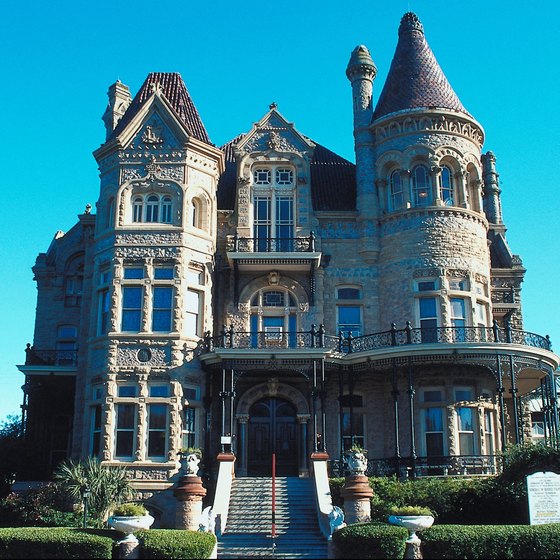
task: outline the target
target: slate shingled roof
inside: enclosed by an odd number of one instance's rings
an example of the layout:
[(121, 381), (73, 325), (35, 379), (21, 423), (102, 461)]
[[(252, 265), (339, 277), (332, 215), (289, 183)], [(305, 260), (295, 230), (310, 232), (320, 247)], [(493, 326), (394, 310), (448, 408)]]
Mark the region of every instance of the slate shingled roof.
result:
[(469, 115), (456, 95), (444, 74), (426, 40), (422, 25), (415, 13), (407, 12), (401, 20), (399, 31), (399, 39), (387, 78), (380, 96), (373, 116), (374, 120), (394, 112), (409, 109), (434, 107), (454, 110)]
[[(310, 167), (311, 173), (311, 187), (312, 203), (314, 211), (352, 211), (356, 209), (356, 198), (355, 165), (324, 147), (316, 143)], [(234, 153), (235, 145), (244, 137), (243, 133), (221, 147), (225, 155), (225, 170), (219, 179), (217, 196), (219, 210), (234, 210), (235, 204), (237, 174)]]
[(210, 140), (197, 110), (179, 73), (151, 72), (147, 78), (113, 132), (111, 138), (118, 136), (130, 122), (144, 104), (152, 96), (153, 88), (157, 83), (161, 86), (163, 94), (170, 103), (190, 135), (197, 139), (210, 144)]

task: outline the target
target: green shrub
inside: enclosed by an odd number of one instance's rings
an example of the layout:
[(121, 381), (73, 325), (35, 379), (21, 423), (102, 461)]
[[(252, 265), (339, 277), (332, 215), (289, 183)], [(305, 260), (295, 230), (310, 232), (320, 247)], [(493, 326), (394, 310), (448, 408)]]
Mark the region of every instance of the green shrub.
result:
[(85, 530), (65, 528), (53, 528), (22, 527), (18, 528), (0, 528), (0, 559), (36, 559), (93, 558), (112, 559), (114, 541), (110, 537), (93, 534)]
[(148, 531), (139, 531), (136, 535), (142, 547), (141, 557), (145, 559), (198, 559), (209, 558), (213, 550), (216, 543), (216, 538), (214, 533), (168, 529), (153, 529)]
[(347, 559), (379, 559), (383, 558), (398, 559), (403, 558), (405, 549), (405, 541), (409, 533), (405, 528), (377, 523), (360, 523), (350, 525), (337, 531), (333, 535), (333, 541), (337, 549), (337, 557)]
[(560, 558), (560, 525), (527, 526), (523, 525), (449, 525), (445, 526), (435, 526), (422, 532), (421, 537), (424, 558), (437, 559), (506, 559), (510, 558), (539, 559), (549, 559)]
[(530, 442), (518, 445), (509, 445), (502, 457), (502, 471), (500, 478), (505, 481), (512, 482), (524, 482), (526, 476), (538, 471), (554, 471), (560, 474), (560, 449)]
[(432, 516), (432, 512), (429, 508), (422, 506), (393, 506), (389, 511), (390, 515), (397, 516)]
[(124, 503), (116, 507), (113, 512), (113, 516), (144, 516), (148, 514), (147, 510), (142, 504), (127, 502), (129, 503)]

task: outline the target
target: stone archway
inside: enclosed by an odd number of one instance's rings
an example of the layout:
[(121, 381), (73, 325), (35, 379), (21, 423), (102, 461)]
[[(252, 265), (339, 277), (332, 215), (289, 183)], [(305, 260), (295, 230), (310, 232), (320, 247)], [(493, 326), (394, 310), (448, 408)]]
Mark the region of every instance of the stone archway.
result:
[(270, 378), (267, 383), (263, 383), (250, 388), (240, 398), (237, 408), (236, 418), (238, 423), (238, 465), (237, 471), (239, 476), (271, 476), (271, 458), (273, 451), (277, 458), (277, 475), (282, 476), (306, 476), (308, 472), (307, 460), (308, 450), (308, 437), (307, 424), (310, 419), (309, 404), (301, 392), (293, 387), (279, 382), (277, 378)]

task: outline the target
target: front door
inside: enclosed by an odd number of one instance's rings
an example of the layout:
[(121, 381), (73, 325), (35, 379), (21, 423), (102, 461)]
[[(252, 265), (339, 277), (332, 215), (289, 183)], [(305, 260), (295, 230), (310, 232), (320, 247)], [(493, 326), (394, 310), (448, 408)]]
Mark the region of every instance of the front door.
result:
[(297, 476), (298, 472), (297, 431), (296, 412), (294, 407), (286, 400), (270, 397), (261, 400), (254, 404), (249, 410), (248, 465), (248, 476), (272, 476), (272, 454), (276, 453), (276, 475), (281, 476)]

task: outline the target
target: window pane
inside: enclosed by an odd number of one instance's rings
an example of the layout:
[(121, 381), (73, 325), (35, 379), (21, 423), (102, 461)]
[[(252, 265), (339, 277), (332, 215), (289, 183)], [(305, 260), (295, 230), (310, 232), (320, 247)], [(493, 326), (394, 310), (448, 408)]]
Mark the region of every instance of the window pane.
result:
[(426, 408), (424, 412), (425, 414), (425, 432), (434, 431), (443, 431), (443, 416), (441, 408)]
[(268, 291), (263, 294), (263, 306), (284, 307), (284, 293), (277, 291)]
[(137, 387), (133, 386), (122, 385), (118, 387), (118, 396), (121, 397), (135, 397), (136, 395), (136, 388)]
[(123, 290), (123, 308), (140, 308), (142, 301), (142, 287), (125, 287)]
[(133, 437), (134, 435), (132, 431), (128, 431), (124, 432), (117, 432), (116, 449), (116, 457), (128, 457), (132, 456), (133, 444)]
[(462, 407), (457, 409), (458, 427), (459, 431), (474, 431), (473, 409), (471, 408)]
[(360, 324), (360, 307), (355, 307), (345, 306), (338, 308), (339, 312), (339, 324)]
[(124, 270), (124, 279), (140, 279), (144, 278), (144, 269), (141, 267), (125, 267)]
[(156, 267), (154, 270), (154, 279), (159, 280), (170, 280), (174, 278), (174, 269), (171, 267)]
[(426, 455), (434, 457), (435, 456), (443, 456), (443, 433), (426, 433)]
[(150, 410), (149, 419), (149, 429), (165, 429), (166, 427), (167, 405), (161, 404), (152, 404), (148, 406)]
[(442, 397), (442, 391), (440, 390), (425, 390), (423, 394), (424, 398), (423, 399), (424, 402), (440, 402), (443, 400)]
[(150, 386), (149, 391), (150, 398), (151, 397), (168, 397), (169, 395), (169, 390), (168, 386), (164, 385), (157, 385), (153, 386)]
[(435, 298), (423, 298), (419, 300), (420, 308), (420, 318), (431, 318), (436, 317), (436, 302)]
[(435, 281), (425, 281), (421, 282), (418, 282), (418, 291), (431, 291), (436, 289)]
[(337, 298), (340, 299), (360, 299), (360, 290), (357, 288), (338, 288), (337, 293)]

